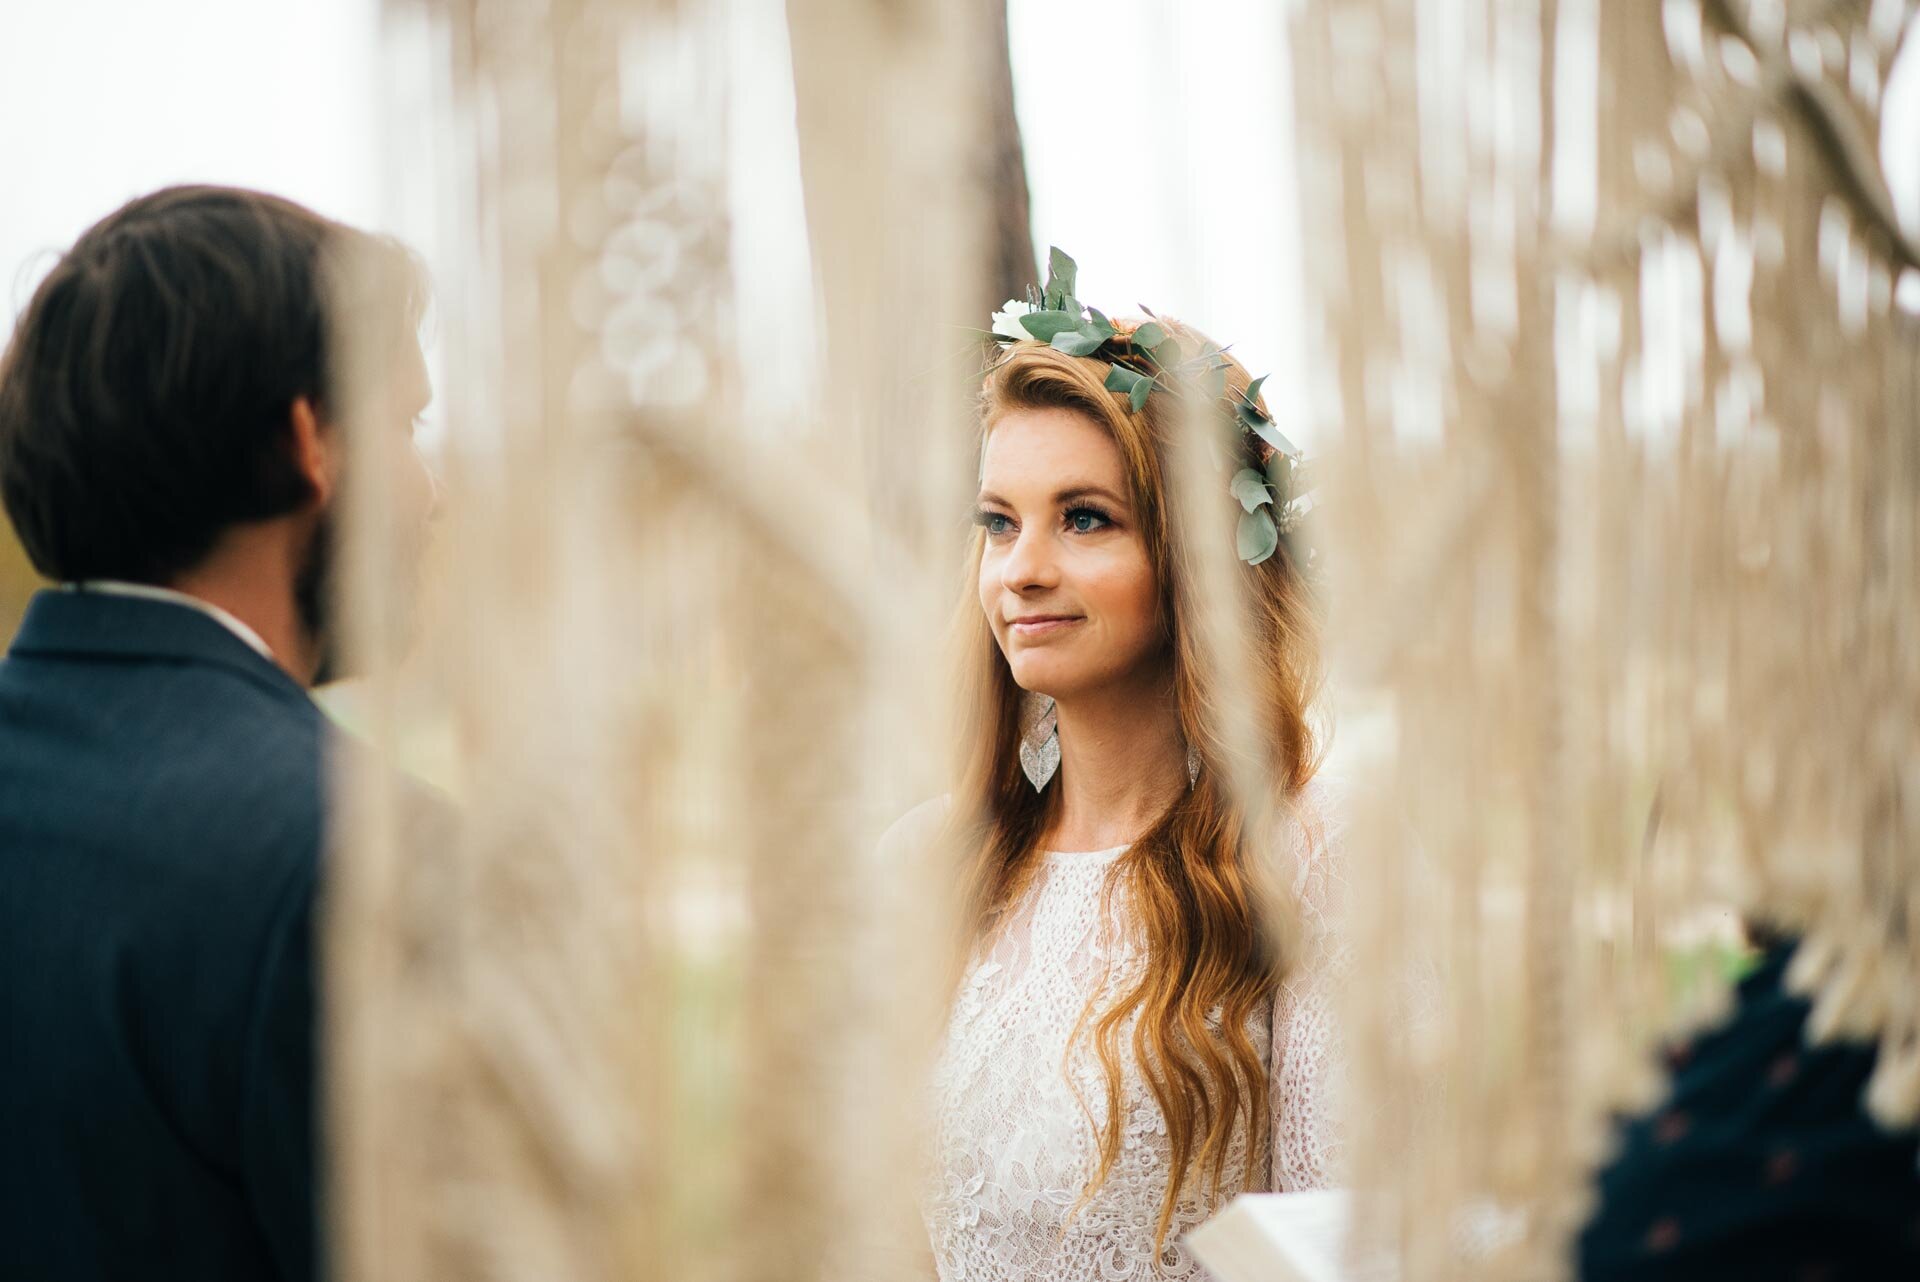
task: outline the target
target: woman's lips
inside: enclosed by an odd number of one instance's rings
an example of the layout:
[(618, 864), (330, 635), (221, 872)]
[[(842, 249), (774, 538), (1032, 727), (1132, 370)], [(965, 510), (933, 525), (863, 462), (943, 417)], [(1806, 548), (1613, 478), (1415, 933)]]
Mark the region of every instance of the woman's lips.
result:
[(1010, 621), (1009, 627), (1014, 636), (1030, 640), (1052, 635), (1071, 627), (1083, 621), (1083, 616), (1029, 616)]

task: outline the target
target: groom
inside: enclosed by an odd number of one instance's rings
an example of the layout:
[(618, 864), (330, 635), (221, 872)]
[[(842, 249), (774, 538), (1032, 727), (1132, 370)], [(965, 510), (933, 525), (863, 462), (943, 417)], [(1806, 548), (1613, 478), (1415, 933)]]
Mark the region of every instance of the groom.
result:
[[(369, 421), (350, 443), (391, 473), (409, 532), (425, 524), (433, 487), (411, 443), (412, 422), (430, 395), (417, 340), (423, 285), (405, 249), (269, 195), (223, 188), (183, 186), (134, 200), (83, 234), (34, 293), (0, 362), (0, 497), (34, 566), (57, 585), (33, 599), (0, 675), (0, 1278), (89, 1282), (95, 1279), (310, 1279), (318, 1274), (315, 1160), (315, 920), (324, 844), (323, 768), (330, 736), (307, 690), (332, 660), (331, 572), (346, 448), (332, 372), (345, 336), (374, 348)], [(337, 295), (330, 281), (373, 282)]]

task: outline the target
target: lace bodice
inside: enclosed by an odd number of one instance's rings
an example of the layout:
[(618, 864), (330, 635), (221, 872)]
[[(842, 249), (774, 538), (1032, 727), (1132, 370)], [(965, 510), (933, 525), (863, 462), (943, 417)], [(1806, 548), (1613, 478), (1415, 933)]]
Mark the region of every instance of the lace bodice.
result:
[(1326, 927), (1336, 879), (1333, 852), (1337, 836), (1321, 787), (1302, 798), (1309, 823), (1296, 829), (1299, 892), (1309, 926), (1311, 960), (1249, 1027), (1269, 1072), (1272, 1118), (1263, 1135), (1237, 1136), (1218, 1198), (1190, 1183), (1158, 1260), (1152, 1242), (1167, 1184), (1170, 1151), (1163, 1117), (1129, 1055), (1123, 1055), (1121, 1153), (1107, 1180), (1087, 1204), (1074, 1210), (1095, 1169), (1107, 1108), (1103, 1071), (1087, 1036), (1072, 1036), (1090, 997), (1102, 1009), (1144, 962), (1121, 927), (1125, 904), (1117, 892), (1102, 912), (1106, 880), (1123, 850), (1050, 855), (1005, 929), (971, 961), (957, 994), (934, 1079), (935, 1168), (925, 1210), (939, 1273), (944, 1282), (1087, 1282), (1204, 1277), (1179, 1240), (1240, 1191), (1309, 1189), (1327, 1184), (1336, 1149), (1331, 1089), (1336, 1073), (1328, 985), (1338, 952)]

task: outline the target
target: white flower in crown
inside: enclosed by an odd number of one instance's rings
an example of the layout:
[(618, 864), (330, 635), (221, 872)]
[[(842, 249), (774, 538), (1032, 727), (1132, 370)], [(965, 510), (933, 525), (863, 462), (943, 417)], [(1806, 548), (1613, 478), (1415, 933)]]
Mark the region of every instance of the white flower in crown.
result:
[(1028, 302), (1011, 298), (1000, 309), (992, 314), (992, 333), (1016, 340), (1030, 339), (1032, 335), (1020, 324), (1019, 318), (1035, 310)]

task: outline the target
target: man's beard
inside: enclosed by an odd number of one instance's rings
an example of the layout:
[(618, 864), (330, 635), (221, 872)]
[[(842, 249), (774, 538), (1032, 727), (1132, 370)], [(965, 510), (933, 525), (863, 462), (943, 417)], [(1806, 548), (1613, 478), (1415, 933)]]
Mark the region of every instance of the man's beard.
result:
[(320, 686), (352, 674), (341, 671), (336, 629), (336, 566), (339, 560), (339, 526), (333, 507), (321, 512), (295, 579), (295, 605), (315, 662), (311, 685)]
[[(336, 569), (343, 561), (343, 523), (337, 503), (320, 512), (293, 586), (296, 609), (315, 663), (312, 687), (367, 674), (371, 663), (361, 652), (365, 645), (350, 647), (341, 645), (340, 577)], [(424, 525), (406, 537), (395, 537), (384, 559), (400, 570), (389, 585), (388, 623), (379, 636), (362, 638), (376, 645), (378, 654), (391, 663), (407, 653), (416, 639), (421, 617), (418, 599), (427, 533)]]

